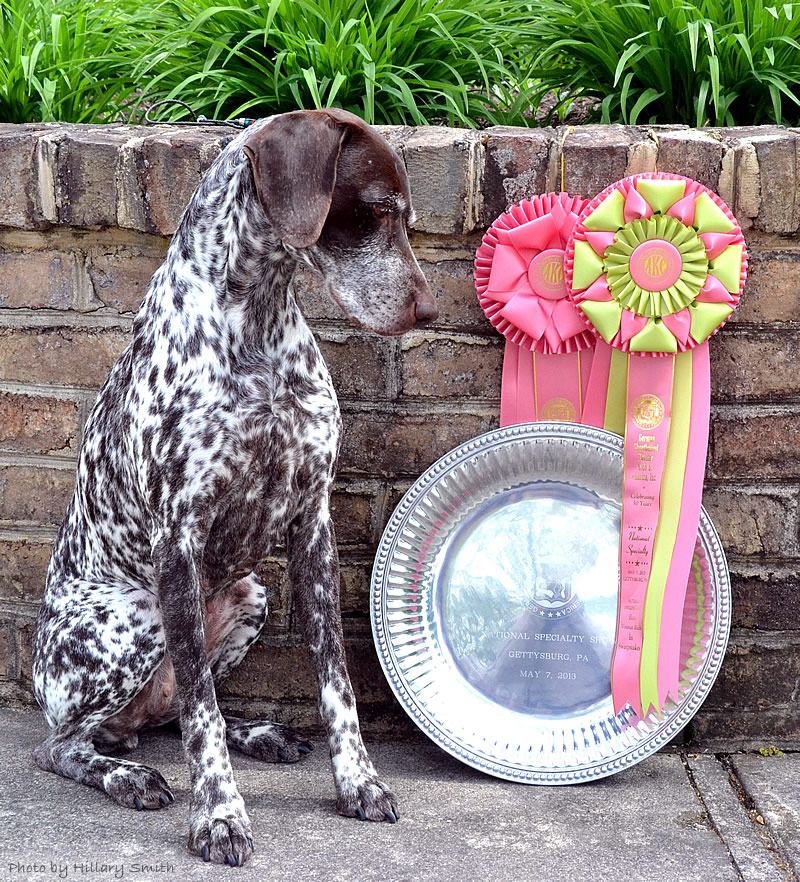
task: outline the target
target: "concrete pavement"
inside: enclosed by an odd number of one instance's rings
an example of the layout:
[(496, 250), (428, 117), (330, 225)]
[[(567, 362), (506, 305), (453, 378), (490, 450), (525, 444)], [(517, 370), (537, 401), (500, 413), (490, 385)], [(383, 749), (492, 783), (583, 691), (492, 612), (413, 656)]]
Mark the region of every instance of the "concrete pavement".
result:
[(800, 869), (800, 754), (769, 757), (751, 754), (723, 757), (663, 752), (618, 775), (595, 783), (568, 787), (535, 787), (504, 782), (465, 767), (431, 744), (376, 743), (370, 747), (377, 766), (399, 797), (402, 815), (398, 825), (374, 824), (338, 817), (334, 809), (332, 778), (324, 745), (295, 766), (271, 766), (234, 754), (237, 779), (253, 824), (257, 852), (247, 867), (235, 869), (204, 864), (185, 851), (188, 810), (188, 777), (178, 736), (170, 733), (144, 736), (131, 758), (159, 768), (171, 785), (177, 801), (166, 810), (137, 813), (117, 806), (102, 794), (36, 769), (30, 752), (46, 730), (37, 712), (0, 709), (0, 881), (71, 879), (92, 882), (120, 879), (154, 882), (231, 878), (269, 882), (379, 882), (523, 882), (578, 882), (613, 879), (617, 882), (796, 882)]

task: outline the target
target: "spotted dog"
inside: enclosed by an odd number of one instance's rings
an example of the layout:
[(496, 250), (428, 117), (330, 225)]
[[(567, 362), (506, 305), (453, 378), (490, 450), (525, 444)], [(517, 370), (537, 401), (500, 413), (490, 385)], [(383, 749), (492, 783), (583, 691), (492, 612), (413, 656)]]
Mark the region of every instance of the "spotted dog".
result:
[(437, 317), (435, 304), (409, 246), (406, 229), (412, 213), (408, 180), (400, 158), (382, 138), (351, 113), (327, 110), (295, 112), (261, 121), (228, 143), (193, 196), (134, 321), (132, 342), (114, 365), (86, 424), (74, 494), (55, 543), (34, 640), (34, 688), (52, 732), (33, 754), (39, 767), (104, 791), (121, 806), (158, 810), (174, 800), (160, 772), (116, 756), (136, 746), (139, 728), (178, 718), (191, 775), (190, 851), (213, 862), (242, 865), (254, 849), (250, 821), (233, 776), (227, 747), (270, 762), (294, 762), (311, 746), (286, 725), (221, 716), (214, 688), (239, 664), (265, 624), (268, 592), (253, 570), (278, 542), (286, 541), (294, 600), (319, 685), (321, 715), (327, 732), (340, 814), (378, 821), (398, 818), (396, 798), (379, 779), (363, 745), (346, 664), (339, 607), (338, 558), (328, 504), (342, 422), (329, 373), (291, 291), (292, 274), (301, 262), (320, 273), (324, 289), (358, 325), (384, 335), (400, 334)]

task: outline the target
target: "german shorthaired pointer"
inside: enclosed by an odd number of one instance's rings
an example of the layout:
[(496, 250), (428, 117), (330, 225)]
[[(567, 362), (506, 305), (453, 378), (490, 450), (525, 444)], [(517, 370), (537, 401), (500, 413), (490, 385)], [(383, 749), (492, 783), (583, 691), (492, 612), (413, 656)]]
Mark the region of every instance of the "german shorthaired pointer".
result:
[(340, 618), (338, 560), (328, 503), (342, 425), (331, 378), (289, 287), (298, 262), (320, 272), (325, 288), (356, 324), (383, 335), (396, 335), (437, 318), (437, 309), (409, 246), (405, 227), (412, 218), (409, 185), (402, 162), (386, 142), (352, 113), (325, 110), (295, 112), (261, 121), (233, 140), (217, 159), (189, 203), (161, 268), (155, 274), (134, 323), (132, 342), (113, 367), (86, 425), (75, 491), (54, 547), (34, 642), (34, 692), (53, 731), (34, 753), (37, 766), (102, 790), (124, 807), (158, 809), (174, 800), (159, 771), (111, 756), (135, 747), (139, 728), (178, 718), (191, 775), (190, 851), (210, 861), (241, 866), (253, 850), (250, 822), (232, 773), (227, 746), (269, 762), (294, 762), (311, 748), (292, 729), (276, 723), (221, 717), (214, 689), (240, 662), (266, 622), (266, 591), (252, 571), (276, 543), (286, 539), (295, 604), (316, 672), (340, 814), (377, 821), (397, 819), (396, 798), (378, 778), (362, 742), (344, 651)]

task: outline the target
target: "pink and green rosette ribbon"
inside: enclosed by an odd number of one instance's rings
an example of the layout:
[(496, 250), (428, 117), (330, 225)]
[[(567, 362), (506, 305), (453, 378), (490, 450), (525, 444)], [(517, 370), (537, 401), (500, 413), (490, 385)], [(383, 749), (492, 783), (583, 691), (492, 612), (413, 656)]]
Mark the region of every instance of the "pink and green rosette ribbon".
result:
[(582, 421), (625, 433), (625, 474), (620, 560), (620, 595), (611, 689), (617, 712), (629, 702), (640, 717), (662, 709), (670, 694), (677, 701), (682, 613), (698, 528), (708, 436), (710, 385), (708, 342), (738, 305), (747, 271), (746, 246), (740, 227), (724, 202), (704, 185), (676, 174), (650, 173), (629, 177), (608, 187), (584, 208), (565, 251), (565, 279), (571, 300), (597, 341)]
[(506, 337), (501, 398), (501, 426), (540, 420), (579, 421), (589, 373), (590, 360), (595, 338), (569, 297), (564, 275), (564, 252), (578, 217), (587, 204), (586, 200), (562, 193), (542, 195), (519, 203), (496, 219), (484, 236), (475, 258), (474, 277), (480, 304), (493, 326)]

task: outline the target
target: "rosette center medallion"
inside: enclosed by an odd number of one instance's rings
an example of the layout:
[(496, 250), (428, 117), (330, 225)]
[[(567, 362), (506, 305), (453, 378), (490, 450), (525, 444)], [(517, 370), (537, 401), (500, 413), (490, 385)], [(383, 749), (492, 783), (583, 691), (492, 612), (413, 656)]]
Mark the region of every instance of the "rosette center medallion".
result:
[(613, 243), (605, 251), (605, 264), (608, 270), (607, 281), (611, 295), (622, 307), (640, 315), (654, 318), (675, 313), (690, 305), (699, 293), (708, 274), (708, 261), (704, 245), (693, 230), (672, 217), (655, 216), (647, 219), (636, 219), (626, 224), (617, 232)]
[(528, 270), (528, 280), (534, 293), (548, 300), (555, 301), (564, 299), (568, 297), (568, 292), (566, 287), (564, 269), (564, 250), (554, 248), (543, 251), (532, 260)]

